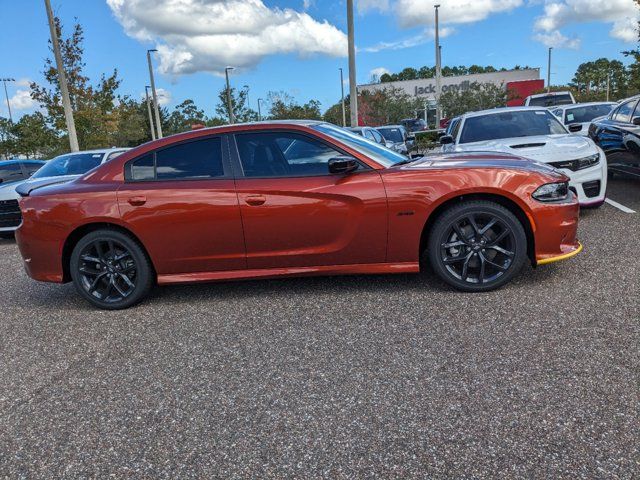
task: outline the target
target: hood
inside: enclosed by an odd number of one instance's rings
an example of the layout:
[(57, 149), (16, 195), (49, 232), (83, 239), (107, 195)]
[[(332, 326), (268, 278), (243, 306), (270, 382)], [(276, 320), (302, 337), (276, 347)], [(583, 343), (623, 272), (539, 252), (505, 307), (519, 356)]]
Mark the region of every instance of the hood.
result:
[(401, 167), (405, 169), (434, 169), (457, 168), (487, 168), (518, 169), (529, 170), (538, 172), (553, 176), (564, 177), (562, 173), (548, 165), (510, 154), (504, 154), (493, 152), (467, 152), (463, 153), (450, 153), (427, 155)]
[(457, 145), (454, 151), (468, 151), (475, 150), (494, 151), (508, 153), (542, 162), (552, 162), (577, 159), (597, 153), (595, 145), (590, 139), (583, 136), (566, 134), (549, 135), (509, 138)]
[(31, 179), (27, 181), (21, 183), (15, 188), (16, 192), (22, 196), (29, 196), (30, 193), (36, 189), (56, 184), (65, 183), (71, 181), (80, 177), (82, 175), (68, 175), (66, 176), (60, 176), (50, 177)]

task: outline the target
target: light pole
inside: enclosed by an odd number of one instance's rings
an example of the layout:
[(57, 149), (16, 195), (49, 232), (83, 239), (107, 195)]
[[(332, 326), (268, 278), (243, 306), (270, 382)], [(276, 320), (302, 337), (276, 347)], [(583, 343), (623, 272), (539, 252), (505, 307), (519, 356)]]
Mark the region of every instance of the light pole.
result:
[(49, 0), (44, 0), (45, 6), (47, 13), (53, 50), (57, 68), (59, 85), (61, 94), (71, 151), (75, 152), (79, 151), (79, 147), (73, 114), (62, 57), (60, 50), (59, 43), (52, 10)]
[(13, 123), (11, 110), (10, 105), (10, 103), (7, 90), (6, 82), (15, 82), (15, 78), (1, 78), (0, 81), (2, 81), (3, 82), (6, 100), (10, 122)]
[(152, 140), (156, 140), (156, 135), (155, 135), (153, 119), (151, 104), (149, 93), (150, 86), (145, 86), (145, 93), (148, 113), (150, 125), (151, 134)]
[(152, 93), (155, 112), (156, 125), (157, 133), (157, 138), (163, 138), (163, 136), (160, 117), (158, 100), (153, 71), (151, 56), (151, 52), (157, 52), (157, 49), (147, 49), (147, 55), (148, 65), (150, 77), (150, 81)]
[(261, 109), (261, 105), (262, 99), (260, 98), (259, 97), (257, 101), (258, 109), (258, 120), (261, 121), (262, 121)]
[(229, 123), (232, 124), (234, 123), (234, 116), (232, 106), (231, 93), (229, 79), (229, 71), (234, 69), (234, 67), (227, 66), (225, 69), (226, 85), (226, 91), (228, 111), (229, 119)]
[(440, 56), (439, 33), (439, 9), (440, 5), (434, 5), (435, 11), (435, 59), (436, 67), (435, 71), (436, 89), (435, 95), (436, 97), (436, 128), (440, 127), (441, 113), (440, 101), (441, 89), (441, 71)]
[(340, 72), (341, 97), (342, 115), (342, 126), (346, 128), (346, 110), (344, 96), (344, 87), (343, 72), (343, 68), (339, 68)]
[(548, 62), (547, 83), (547, 93), (550, 93), (551, 85), (551, 54), (553, 47), (549, 47), (548, 52)]
[(357, 91), (356, 69), (355, 52), (354, 29), (354, 23), (353, 0), (347, 0), (347, 12), (348, 34), (348, 48), (349, 66), (350, 114), (352, 127), (358, 126), (358, 114)]
[(610, 72), (607, 72), (607, 76), (606, 91), (606, 101), (608, 102), (610, 98)]

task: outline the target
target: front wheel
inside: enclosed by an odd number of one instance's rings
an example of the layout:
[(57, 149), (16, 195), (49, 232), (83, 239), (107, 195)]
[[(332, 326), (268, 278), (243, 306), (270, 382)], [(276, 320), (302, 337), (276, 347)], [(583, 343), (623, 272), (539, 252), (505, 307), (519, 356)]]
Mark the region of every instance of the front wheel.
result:
[(153, 275), (152, 268), (148, 259), (141, 247), (133, 238), (116, 230), (104, 229), (89, 233), (78, 242), (71, 255), (70, 270), (74, 284), (81, 296), (97, 307), (110, 310), (122, 309), (127, 308), (141, 301), (148, 293), (153, 283)]
[(451, 207), (439, 216), (431, 230), (428, 242), (428, 258), (436, 274), (444, 281), (460, 290), (467, 291), (486, 291), (496, 289), (510, 281), (521, 269), (526, 258), (527, 241), (523, 226), (514, 214), (504, 207), (491, 201), (469, 201)]

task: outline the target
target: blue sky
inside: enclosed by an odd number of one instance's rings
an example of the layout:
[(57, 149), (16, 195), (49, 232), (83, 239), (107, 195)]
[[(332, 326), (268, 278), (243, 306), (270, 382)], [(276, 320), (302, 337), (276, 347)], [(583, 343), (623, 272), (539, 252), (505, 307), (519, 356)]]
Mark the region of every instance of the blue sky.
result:
[[(346, 23), (345, 0), (181, 0), (188, 7), (180, 16), (170, 9), (170, 0), (52, 0), (52, 6), (69, 32), (76, 17), (84, 27), (86, 72), (95, 81), (101, 73), (118, 69), (122, 82), (120, 93), (139, 97), (148, 81), (145, 51), (158, 45), (163, 45), (162, 58), (157, 58), (157, 85), (170, 93), (169, 108), (190, 97), (209, 114), (213, 114), (218, 92), (225, 85), (220, 66), (228, 64), (241, 66), (231, 77), (235, 86), (249, 85), (252, 107), (271, 90), (287, 92), (301, 102), (316, 98), (328, 109), (340, 96), (339, 67), (347, 68), (345, 41)], [(541, 68), (541, 77), (546, 77), (547, 45), (555, 45), (552, 84), (567, 83), (581, 62), (603, 57), (625, 60), (620, 52), (633, 46), (635, 34), (632, 30), (637, 13), (632, 0), (586, 0), (553, 0), (562, 7), (553, 11), (545, 0), (440, 0), (442, 24), (448, 34), (442, 40), (444, 65), (479, 64), (510, 68), (517, 64)], [(393, 72), (409, 66), (433, 65), (434, 53), (431, 28), (432, 2), (420, 0), (360, 0), (356, 2), (357, 83), (368, 83), (373, 69), (383, 68)], [(47, 55), (48, 30), (43, 2), (0, 0), (0, 14), (5, 20), (0, 31), (1, 59), (0, 76), (42, 81), (43, 60)], [(29, 101), (24, 83), (9, 84), (15, 117), (35, 108)], [(0, 115), (7, 116), (3, 97)]]

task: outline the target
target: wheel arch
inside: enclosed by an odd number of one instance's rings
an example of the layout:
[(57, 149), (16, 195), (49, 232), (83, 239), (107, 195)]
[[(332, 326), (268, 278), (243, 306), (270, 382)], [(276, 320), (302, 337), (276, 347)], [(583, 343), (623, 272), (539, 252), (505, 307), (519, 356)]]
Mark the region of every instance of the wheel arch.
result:
[(525, 232), (527, 243), (527, 256), (531, 262), (535, 265), (535, 226), (532, 219), (522, 206), (512, 199), (504, 195), (498, 193), (486, 192), (476, 192), (472, 193), (465, 193), (456, 195), (443, 200), (433, 209), (426, 221), (421, 234), (418, 254), (420, 259), (426, 250), (429, 235), (434, 223), (442, 213), (452, 206), (463, 202), (477, 200), (492, 201), (506, 208), (515, 215), (522, 225)]
[(105, 229), (109, 229), (118, 231), (132, 238), (140, 247), (146, 256), (152, 268), (153, 277), (156, 278), (157, 275), (154, 263), (146, 248), (137, 236), (130, 229), (118, 224), (105, 221), (98, 221), (94, 222), (88, 223), (79, 226), (68, 235), (63, 245), (61, 258), (62, 262), (63, 278), (63, 282), (71, 282), (70, 265), (71, 254), (79, 241), (88, 234), (94, 231)]

